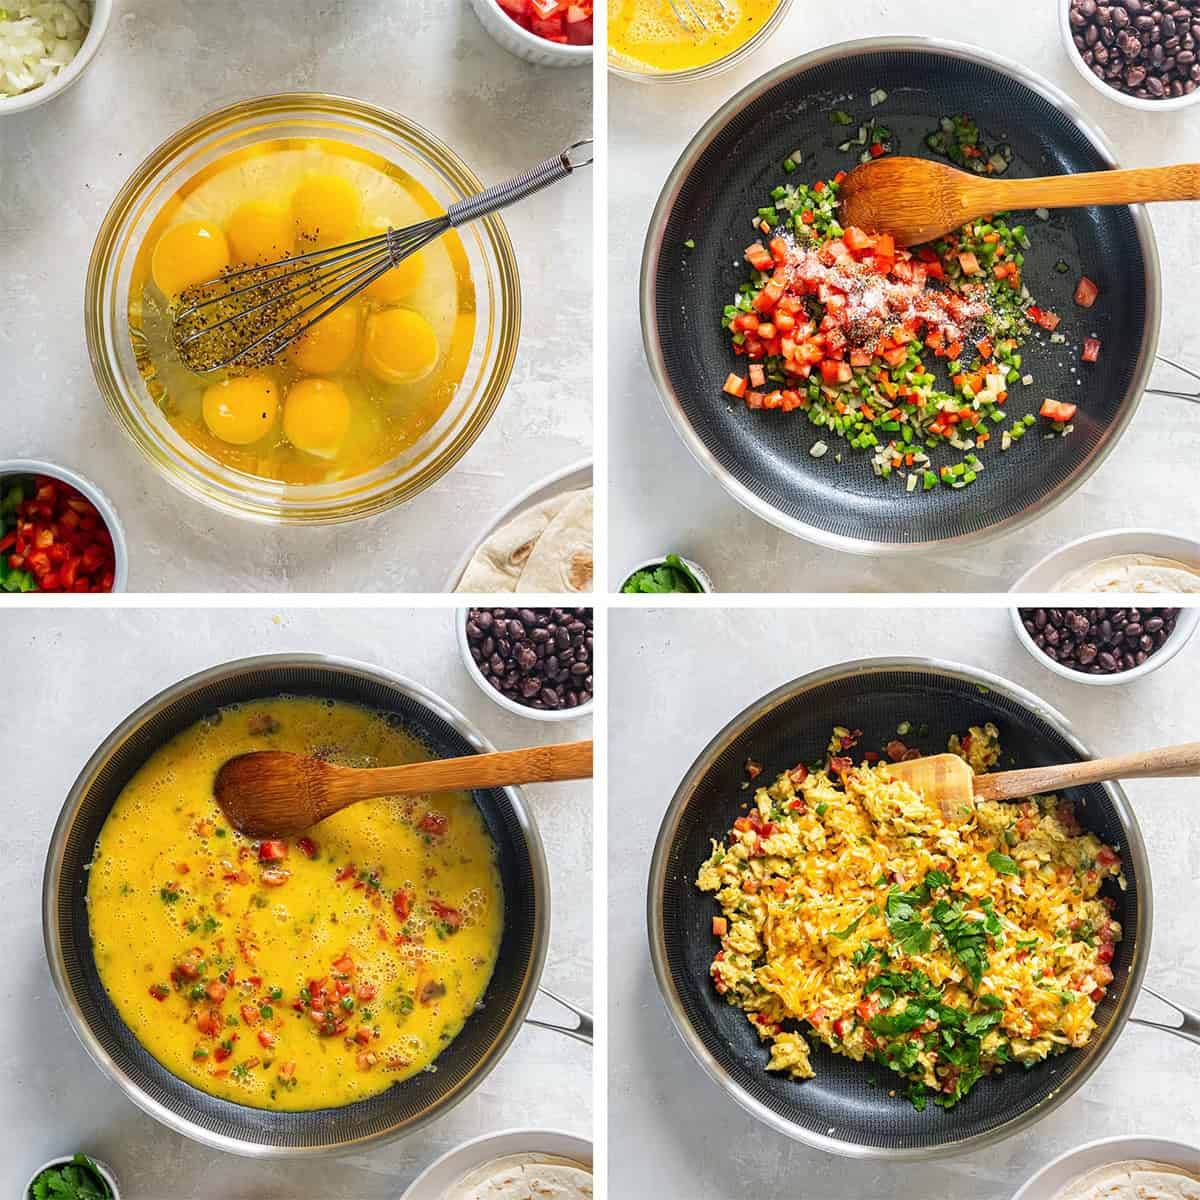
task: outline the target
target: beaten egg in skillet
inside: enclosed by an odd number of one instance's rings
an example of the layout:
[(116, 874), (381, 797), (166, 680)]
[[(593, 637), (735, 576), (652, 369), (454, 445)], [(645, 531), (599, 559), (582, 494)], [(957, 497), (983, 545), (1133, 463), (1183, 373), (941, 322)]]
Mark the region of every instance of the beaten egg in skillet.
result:
[(503, 898), (493, 847), (480, 813), (465, 792), (363, 802), (330, 817), (300, 839), (254, 842), (231, 830), (211, 794), (215, 772), (230, 756), (265, 748), (320, 755), (349, 766), (390, 765), (429, 758), (422, 745), (382, 715), (341, 701), (280, 698), (233, 706), (186, 730), (156, 751), (124, 787), (101, 830), (88, 880), (89, 924), (99, 976), (123, 1021), (160, 1064), (200, 1090), (238, 1103), (270, 1109), (305, 1110), (351, 1104), (429, 1068), (481, 1002), (493, 969), (503, 928)]

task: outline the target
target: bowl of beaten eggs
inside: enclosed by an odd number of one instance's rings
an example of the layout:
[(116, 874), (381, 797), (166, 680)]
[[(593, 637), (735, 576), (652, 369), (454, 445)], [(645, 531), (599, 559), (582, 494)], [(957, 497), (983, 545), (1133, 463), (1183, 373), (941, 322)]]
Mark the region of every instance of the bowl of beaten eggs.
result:
[(86, 284), (86, 325), (91, 358), (101, 392), (120, 425), (165, 478), (193, 497), (241, 517), (281, 523), (331, 523), (369, 515), (415, 495), (448, 471), (463, 456), (495, 411), (511, 373), (520, 327), (519, 279), (511, 242), (498, 216), (447, 233), (387, 273), (269, 362), (200, 374), (184, 365), (171, 336), (171, 314), (189, 288), (231, 273), (425, 221), (482, 186), (461, 158), (430, 133), (403, 117), (359, 101), (319, 94), (286, 94), (239, 103), (198, 119), (155, 150), (119, 192), (97, 237)]
[(611, 0), (608, 18), (608, 68), (616, 76), (647, 82), (684, 82), (709, 77), (742, 62), (763, 44), (784, 20), (793, 0), (637, 0)]

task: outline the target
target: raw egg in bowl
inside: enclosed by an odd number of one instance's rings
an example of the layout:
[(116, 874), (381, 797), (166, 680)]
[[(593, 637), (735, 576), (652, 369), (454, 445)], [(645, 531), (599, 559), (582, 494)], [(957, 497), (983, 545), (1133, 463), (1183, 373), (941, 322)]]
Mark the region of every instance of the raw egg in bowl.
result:
[(498, 405), (514, 362), (520, 324), (519, 277), (508, 233), (497, 215), (444, 235), (370, 286), (268, 362), (199, 374), (182, 361), (171, 337), (171, 312), (188, 289), (231, 272), (416, 223), (483, 187), (463, 161), (429, 132), (393, 113), (353, 100), (318, 94), (288, 94), (239, 103), (200, 119), (163, 144), (139, 167), (114, 201), (95, 243), (86, 287), (86, 326), (93, 369), (111, 412), (157, 469), (188, 494), (243, 517), (283, 523), (333, 523), (374, 513), (419, 493), (453, 466), (481, 432)]

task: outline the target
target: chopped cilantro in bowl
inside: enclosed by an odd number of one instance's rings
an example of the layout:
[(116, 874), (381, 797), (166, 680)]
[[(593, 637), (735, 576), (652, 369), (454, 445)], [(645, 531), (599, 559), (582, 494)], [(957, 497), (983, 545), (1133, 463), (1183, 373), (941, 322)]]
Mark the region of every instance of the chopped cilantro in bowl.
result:
[(711, 591), (711, 585), (695, 565), (672, 553), (662, 558), (652, 560), (633, 571), (626, 579), (620, 589), (623, 594), (696, 594)]
[(26, 1188), (26, 1200), (118, 1200), (108, 1169), (86, 1155), (77, 1152), (73, 1157), (55, 1160), (40, 1169)]

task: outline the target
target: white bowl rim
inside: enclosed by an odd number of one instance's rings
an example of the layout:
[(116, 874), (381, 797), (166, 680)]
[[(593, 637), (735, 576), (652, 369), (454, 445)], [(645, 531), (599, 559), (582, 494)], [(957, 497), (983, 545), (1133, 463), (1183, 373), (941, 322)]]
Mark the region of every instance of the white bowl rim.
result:
[[(1134, 537), (1145, 539), (1148, 544), (1153, 539), (1166, 539), (1192, 544), (1195, 548), (1196, 561), (1200, 565), (1200, 540), (1170, 530), (1139, 527), (1118, 527), (1085, 535), (1056, 547), (1028, 568), (1009, 588), (1009, 593), (1031, 593), (1025, 585), (1027, 580), (1058, 558), (1067, 556), (1070, 552), (1091, 543), (1107, 539)], [(1140, 553), (1157, 554), (1152, 546), (1148, 545)], [(1113, 555), (1100, 553), (1095, 561)], [(1105, 593), (1087, 593), (1098, 595)], [(1045, 590), (1051, 592), (1053, 587)]]
[[(527, 31), (507, 14), (502, 9), (497, 0), (472, 0), (472, 5), (478, 14), (480, 4), (489, 5), (495, 8), (497, 13), (514, 31), (518, 41), (531, 50), (562, 54), (564, 62), (574, 62), (581, 65), (593, 57), (595, 45), (576, 45), (553, 42)], [(486, 24), (486, 20), (481, 17), (480, 22), (491, 33)]]
[[(28, 1200), (33, 1183), (42, 1172), (53, 1167), (68, 1165), (74, 1161), (74, 1155), (63, 1154), (55, 1157), (44, 1163), (33, 1172), (28, 1181), (22, 1194), (21, 1200)], [(112, 1169), (106, 1162), (87, 1153), (86, 1157), (108, 1185), (113, 1195), (113, 1200), (120, 1200), (120, 1194), (119, 1187)]]
[[(1139, 666), (1126, 671), (1103, 675), (1095, 675), (1070, 669), (1047, 657), (1036, 645), (1025, 629), (1017, 607), (1010, 608), (1010, 615), (1014, 629), (1022, 645), (1040, 664), (1055, 674), (1074, 683), (1102, 686), (1113, 686), (1136, 681), (1165, 665), (1182, 651), (1200, 626), (1200, 607), (1166, 605), (1181, 608), (1176, 627), (1164, 645)], [(1117, 602), (1115, 597), (1106, 605), (1088, 605), (1085, 607), (1127, 607)], [(1047, 607), (1027, 604), (1019, 607)], [(1135, 607), (1151, 607), (1139, 604)]]
[(113, 0), (92, 0), (92, 18), (85, 38), (78, 51), (68, 64), (46, 83), (15, 96), (0, 96), (0, 116), (29, 110), (49, 101), (67, 89), (76, 81), (93, 59), (106, 33), (113, 9)]
[(517, 703), (490, 686), (471, 656), (465, 628), (469, 607), (545, 607), (541, 605), (485, 605), (460, 606), (453, 608), (453, 617), (456, 639), (465, 668), (480, 690), (499, 707), (524, 718), (550, 723), (579, 719), (592, 715), (595, 705), (595, 695), (585, 704), (572, 708), (554, 710), (546, 709), (536, 709)]
[[(594, 462), (590, 456), (575, 461), (552, 472), (529, 485), (507, 504), (480, 530), (459, 559), (449, 576), (443, 590), (448, 593), (454, 593), (461, 578), (479, 548), (488, 537), (527, 508), (532, 506), (533, 498), (543, 492), (549, 493), (546, 498), (558, 493), (549, 490), (559, 483), (565, 483), (573, 476), (587, 474), (588, 484), (560, 490), (582, 490), (582, 486), (594, 486)], [(504, 594), (521, 595), (517, 592)]]
[(418, 1189), (444, 1168), (454, 1163), (456, 1159), (474, 1159), (471, 1163), (463, 1162), (462, 1171), (485, 1164), (493, 1157), (505, 1157), (512, 1154), (532, 1154), (543, 1153), (559, 1157), (573, 1157), (558, 1150), (544, 1150), (532, 1144), (528, 1149), (505, 1149), (487, 1157), (476, 1158), (477, 1153), (491, 1147), (492, 1143), (521, 1140), (532, 1143), (539, 1139), (556, 1139), (576, 1148), (580, 1156), (578, 1160), (592, 1168), (594, 1164), (594, 1147), (592, 1142), (581, 1135), (558, 1128), (513, 1127), (471, 1138), (441, 1155), (416, 1177), (401, 1196), (400, 1200), (435, 1200), (432, 1196), (423, 1199)]
[(53, 477), (74, 487), (95, 505), (105, 523), (112, 538), (114, 549), (114, 581), (110, 594), (126, 591), (128, 571), (128, 548), (124, 529), (113, 504), (97, 485), (73, 469), (40, 459), (0, 459), (0, 479), (11, 475), (42, 474)]
[[(706, 570), (693, 560), (682, 554), (675, 555), (687, 566), (701, 585), (701, 594), (710, 594), (714, 592), (713, 582)], [(617, 593), (621, 595), (621, 589), (626, 581), (638, 571), (666, 564), (667, 553), (677, 553), (672, 551), (656, 555), (637, 563), (624, 573), (617, 588)]]
[(1145, 99), (1129, 95), (1101, 80), (1087, 67), (1074, 43), (1069, 20), (1070, 0), (1052, 0), (1058, 5), (1060, 31), (1065, 50), (1076, 71), (1096, 90), (1114, 102), (1130, 108), (1148, 112), (1176, 112), (1200, 102), (1200, 87), (1183, 96), (1159, 100)]
[[(1011, 1200), (1051, 1200), (1051, 1196), (1040, 1197), (1031, 1189), (1053, 1171), (1073, 1159), (1083, 1157), (1102, 1148), (1115, 1149), (1120, 1146), (1141, 1147), (1153, 1146), (1185, 1151), (1195, 1156), (1200, 1162), (1200, 1146), (1159, 1135), (1122, 1134), (1096, 1139), (1080, 1145), (1057, 1156), (1045, 1164), (1026, 1180), (1013, 1196)], [(1132, 1153), (1105, 1160), (1109, 1164), (1119, 1162), (1131, 1157), (1149, 1157), (1144, 1153)], [(1097, 1163), (1082, 1169), (1082, 1174), (1106, 1163)], [(1156, 1160), (1171, 1163), (1170, 1157)]]

